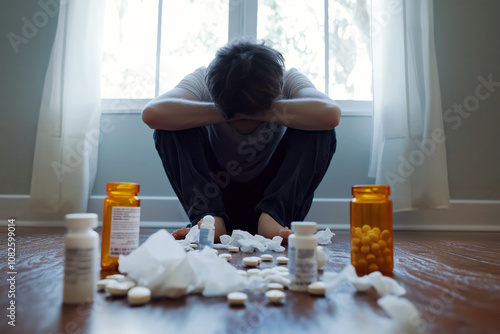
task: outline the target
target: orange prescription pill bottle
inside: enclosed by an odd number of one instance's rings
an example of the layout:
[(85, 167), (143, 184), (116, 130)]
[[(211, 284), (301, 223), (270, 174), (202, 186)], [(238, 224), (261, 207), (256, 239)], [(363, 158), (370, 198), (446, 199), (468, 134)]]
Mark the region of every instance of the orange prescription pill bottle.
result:
[(118, 270), (118, 258), (120, 254), (127, 255), (139, 246), (140, 201), (137, 196), (140, 188), (139, 184), (129, 183), (112, 182), (107, 184), (106, 190), (108, 194), (104, 201), (101, 244), (101, 268), (104, 270)]
[(389, 198), (390, 192), (390, 187), (386, 185), (358, 185), (352, 187), (352, 192), (353, 198), (350, 204), (350, 225), (351, 247), (351, 263), (355, 268), (359, 276), (376, 271), (384, 273), (391, 273), (393, 270), (393, 232), (392, 209), (392, 202)]

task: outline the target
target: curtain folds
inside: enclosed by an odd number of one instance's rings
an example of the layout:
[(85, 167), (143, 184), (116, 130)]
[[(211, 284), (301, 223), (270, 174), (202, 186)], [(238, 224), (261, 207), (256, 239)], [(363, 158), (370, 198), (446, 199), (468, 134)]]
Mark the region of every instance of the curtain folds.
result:
[(100, 118), (100, 88), (101, 40), (105, 6), (105, 0), (72, 0), (59, 2), (58, 26), (45, 79), (39, 117), (31, 184), (30, 205), (35, 212), (54, 213), (85, 212), (96, 174)]
[(445, 143), (440, 92), (434, 43), (433, 12), (433, 0), (410, 1), (402, 0), (372, 0), (372, 35), (374, 106), (374, 133), (369, 175), (376, 178), (376, 184), (387, 184), (391, 186), (392, 196), (395, 211), (423, 208), (443, 208), (449, 206), (449, 193)]

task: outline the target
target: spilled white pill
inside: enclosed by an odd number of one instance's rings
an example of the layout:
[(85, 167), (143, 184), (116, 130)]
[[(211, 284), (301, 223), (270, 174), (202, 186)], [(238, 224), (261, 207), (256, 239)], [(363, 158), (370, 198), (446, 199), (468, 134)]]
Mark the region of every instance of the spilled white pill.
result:
[(324, 282), (317, 281), (319, 282), (314, 282), (310, 284), (309, 283), (308, 290), (309, 294), (319, 296), (324, 296), (326, 291)]
[(145, 304), (150, 301), (151, 297), (151, 292), (148, 288), (139, 286), (131, 288), (128, 292), (127, 295), (128, 302), (132, 305), (140, 305)]
[(106, 292), (111, 294), (113, 296), (123, 296), (127, 295), (128, 290), (132, 287), (128, 284), (124, 282), (112, 281), (106, 285), (105, 290)]
[(259, 263), (258, 258), (254, 257), (246, 257), (242, 259), (245, 266), (254, 267), (256, 267)]
[(237, 273), (244, 277), (247, 276), (247, 272), (243, 270), (237, 270)]
[(191, 247), (193, 249), (197, 249), (198, 245), (193, 243), (192, 243), (188, 246)]
[(232, 259), (232, 255), (227, 253), (222, 253), (224, 254), (220, 254), (219, 257), (225, 259), (229, 262)]
[(283, 291), (275, 290), (270, 290), (266, 292), (265, 295), (269, 302), (276, 304), (278, 304), (282, 302), (283, 301), (285, 297), (285, 293)]
[(102, 279), (97, 282), (97, 287), (98, 291), (104, 291), (107, 284), (116, 280), (108, 279)]
[(262, 270), (261, 269), (260, 275), (263, 277), (265, 277), (277, 274), (278, 272), (276, 270), (267, 268)]
[(265, 262), (272, 262), (273, 260), (273, 256), (269, 254), (264, 254), (260, 256), (261, 260)]
[(261, 271), (260, 269), (254, 268), (253, 269), (249, 269), (247, 270), (247, 274), (248, 276), (255, 275), (259, 275)]
[(227, 299), (230, 305), (243, 305), (246, 301), (248, 297), (245, 293), (239, 292), (232, 292), (227, 295)]
[(229, 247), (228, 251), (232, 253), (236, 253), (239, 252), (239, 247), (234, 246), (230, 246), (232, 247)]
[(114, 280), (118, 281), (122, 281), (125, 280), (126, 276), (121, 274), (112, 274), (114, 275), (110, 275), (106, 276), (106, 279)]
[(288, 267), (282, 266), (277, 266), (273, 268), (275, 270), (280, 272), (284, 272), (288, 273), (289, 271)]
[(280, 264), (288, 264), (288, 258), (283, 256), (279, 256), (281, 257), (277, 257), (277, 263)]

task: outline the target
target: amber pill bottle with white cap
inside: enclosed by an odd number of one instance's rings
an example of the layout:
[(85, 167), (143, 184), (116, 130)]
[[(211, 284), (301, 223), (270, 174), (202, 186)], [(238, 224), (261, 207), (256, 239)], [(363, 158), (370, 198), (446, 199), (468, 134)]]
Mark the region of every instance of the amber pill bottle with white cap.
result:
[(108, 196), (105, 198), (104, 203), (102, 223), (101, 250), (101, 269), (106, 270), (118, 270), (118, 260), (120, 254), (127, 255), (139, 246), (140, 203), (140, 199), (137, 196), (139, 192), (140, 188), (139, 184), (133, 183), (109, 182), (106, 188)]
[(392, 202), (389, 198), (391, 188), (387, 185), (358, 185), (352, 187), (352, 192), (353, 198), (350, 204), (350, 225), (351, 247), (351, 263), (355, 268), (358, 275), (364, 275), (376, 271), (389, 274), (393, 271), (393, 231)]

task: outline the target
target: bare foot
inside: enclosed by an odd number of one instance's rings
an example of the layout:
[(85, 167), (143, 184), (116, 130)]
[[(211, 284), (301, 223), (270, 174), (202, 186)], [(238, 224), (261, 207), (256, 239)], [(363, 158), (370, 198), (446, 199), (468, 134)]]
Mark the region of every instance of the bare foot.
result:
[[(226, 234), (226, 230), (224, 222), (222, 218), (214, 216), (215, 222), (215, 227), (214, 242), (216, 243), (220, 243), (220, 236)], [(183, 240), (189, 232), (191, 228), (182, 228), (173, 232), (172, 235), (176, 240)], [(201, 224), (201, 219), (197, 224), (199, 228)]]

